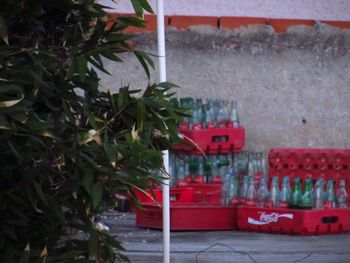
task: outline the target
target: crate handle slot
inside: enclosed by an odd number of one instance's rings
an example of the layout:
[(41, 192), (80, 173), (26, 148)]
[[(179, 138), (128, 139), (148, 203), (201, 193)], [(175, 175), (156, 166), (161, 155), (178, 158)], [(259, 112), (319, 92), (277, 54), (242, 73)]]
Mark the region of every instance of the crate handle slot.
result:
[(337, 217), (339, 216), (326, 216), (321, 218), (321, 222), (326, 224), (329, 223), (337, 223), (339, 218)]
[(216, 136), (212, 136), (212, 142), (228, 142), (229, 140), (229, 136), (227, 135), (218, 135)]
[(170, 201), (174, 201), (179, 200), (180, 194), (176, 193), (177, 194), (170, 194), (170, 198), (169, 196), (170, 200)]

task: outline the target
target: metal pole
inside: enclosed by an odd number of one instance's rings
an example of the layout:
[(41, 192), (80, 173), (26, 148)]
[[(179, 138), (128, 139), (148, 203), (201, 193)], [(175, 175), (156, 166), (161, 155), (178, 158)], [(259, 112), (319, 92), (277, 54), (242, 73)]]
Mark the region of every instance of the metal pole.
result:
[[(165, 37), (164, 14), (164, 0), (157, 0), (157, 27), (158, 45), (159, 67), (159, 82), (166, 82), (166, 68), (165, 45)], [(169, 189), (169, 177), (163, 181), (162, 191), (163, 199), (163, 263), (170, 263), (170, 212)], [(164, 165), (166, 172), (169, 172), (169, 155), (168, 151), (163, 151), (163, 159)], [(169, 175), (165, 174), (166, 178)]]

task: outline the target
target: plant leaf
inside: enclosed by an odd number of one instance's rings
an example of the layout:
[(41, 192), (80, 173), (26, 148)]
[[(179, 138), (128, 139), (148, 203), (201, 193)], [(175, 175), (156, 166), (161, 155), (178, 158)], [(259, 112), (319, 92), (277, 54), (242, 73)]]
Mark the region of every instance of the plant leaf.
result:
[(37, 183), (37, 182), (33, 180), (32, 182), (38, 196), (47, 207), (48, 205), (47, 199), (46, 199), (43, 191), (41, 185)]
[(23, 252), (22, 253), (19, 263), (28, 263), (29, 261), (30, 246), (28, 242)]
[(109, 160), (113, 167), (115, 167), (116, 163), (116, 157), (117, 159), (115, 152), (108, 139), (107, 129), (105, 129), (104, 140), (104, 144), (103, 142), (105, 152)]
[(81, 56), (79, 56), (76, 61), (77, 65), (77, 68), (78, 72), (81, 82), (84, 82), (86, 77), (87, 69), (87, 60), (85, 56), (83, 55)]
[(132, 5), (134, 9), (134, 10), (138, 17), (143, 17), (143, 9), (141, 3), (141, 1), (139, 0), (131, 0)]
[(7, 31), (6, 27), (5, 22), (2, 16), (0, 16), (0, 36), (4, 42), (8, 45), (9, 45)]
[(91, 195), (92, 199), (93, 209), (96, 209), (98, 206), (102, 198), (103, 193), (103, 189), (102, 186), (95, 184), (94, 186), (93, 184), (92, 191), (92, 197)]
[(149, 4), (147, 0), (140, 0), (140, 3), (143, 9), (144, 9), (148, 12), (152, 14), (154, 14), (154, 12), (152, 8)]

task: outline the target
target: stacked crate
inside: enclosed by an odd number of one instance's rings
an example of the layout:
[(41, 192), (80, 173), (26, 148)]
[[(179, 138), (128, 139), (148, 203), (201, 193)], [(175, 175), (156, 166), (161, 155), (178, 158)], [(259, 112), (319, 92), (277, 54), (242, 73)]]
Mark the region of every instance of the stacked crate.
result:
[[(179, 183), (179, 186), (170, 188), (170, 230), (231, 230), (237, 228), (236, 219), (237, 206), (224, 206), (220, 204), (222, 183), (220, 181), (203, 183), (203, 180), (195, 181), (188, 180), (184, 183)], [(182, 139), (182, 143), (174, 146), (172, 152), (176, 154), (184, 154), (192, 156), (199, 156), (204, 153), (208, 155), (216, 154), (227, 154), (241, 151), (244, 146), (245, 140), (245, 132), (244, 128), (239, 126), (233, 127), (233, 126), (221, 128), (217, 127), (198, 129), (191, 129), (180, 124), (179, 133)], [(141, 203), (141, 209), (136, 210), (136, 225), (142, 227), (146, 227), (158, 229), (162, 229), (162, 223), (161, 190), (157, 189), (155, 191), (157, 202), (148, 198), (144, 195), (139, 196)]]
[[(259, 232), (283, 234), (310, 235), (333, 234), (350, 231), (350, 210), (348, 201), (348, 208), (315, 209), (307, 210), (280, 208), (263, 208), (243, 206), (239, 207), (237, 213), (237, 223), (240, 230)], [(292, 182), (296, 176), (300, 177), (303, 182), (308, 176), (314, 181), (320, 178), (327, 180), (333, 180), (337, 186), (342, 178), (347, 182), (347, 192), (350, 193), (350, 150), (346, 149), (271, 149), (269, 153), (269, 177), (278, 176), (281, 182), (282, 177), (288, 175)]]

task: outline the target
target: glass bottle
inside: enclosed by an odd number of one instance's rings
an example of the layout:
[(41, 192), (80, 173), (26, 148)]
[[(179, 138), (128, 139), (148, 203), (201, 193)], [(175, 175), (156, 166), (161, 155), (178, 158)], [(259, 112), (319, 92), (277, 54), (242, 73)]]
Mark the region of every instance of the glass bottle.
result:
[(338, 207), (341, 208), (347, 208), (348, 199), (348, 195), (346, 190), (345, 187), (346, 183), (344, 179), (340, 180), (339, 187), (336, 193), (337, 203), (338, 201)]
[(258, 191), (257, 190), (256, 206), (262, 208), (266, 206), (268, 201), (270, 197), (270, 194), (267, 185), (267, 181), (265, 177), (262, 177), (260, 180)]
[(243, 177), (243, 181), (239, 197), (239, 203), (243, 205), (245, 204), (247, 193), (248, 191), (249, 177), (248, 175), (244, 175)]
[(327, 209), (335, 208), (336, 206), (336, 200), (334, 192), (334, 184), (333, 180), (328, 180), (327, 183), (326, 197), (324, 203), (324, 208)]
[(288, 191), (289, 198), (291, 198), (292, 192), (290, 184), (290, 177), (288, 176), (284, 176), (282, 182), (283, 185), (284, 183), (287, 187), (287, 191)]
[(225, 174), (227, 175), (223, 176), (221, 182), (222, 182), (221, 189), (221, 195), (220, 204), (224, 206), (228, 205), (228, 197), (229, 179), (230, 175), (229, 174)]
[(272, 202), (272, 206), (275, 207), (279, 207), (279, 198), (280, 194), (279, 189), (279, 178), (278, 176), (274, 176), (272, 179), (271, 187), (270, 192), (270, 199)]
[(192, 175), (190, 169), (190, 159), (188, 155), (185, 155), (184, 162), (185, 175), (185, 180), (187, 183), (191, 183), (193, 181), (192, 179)]
[(256, 191), (253, 178), (250, 176), (249, 175), (249, 180), (247, 192), (246, 196), (245, 205), (248, 206), (255, 206), (256, 204)]
[(289, 206), (291, 208), (298, 208), (298, 206), (300, 203), (302, 194), (301, 185), (301, 181), (300, 177), (296, 177), (294, 180), (293, 189), (291, 199)]
[(324, 208), (323, 203), (324, 205), (324, 197), (323, 180), (322, 182), (319, 178), (316, 182), (315, 196), (314, 199), (314, 208), (318, 209), (322, 209)]
[(201, 182), (199, 183), (203, 183), (205, 182), (204, 175), (204, 158), (203, 156), (199, 156), (197, 159), (198, 163), (198, 168), (197, 172), (196, 181), (197, 183)]
[(221, 155), (223, 154), (219, 155), (218, 154), (218, 158), (219, 162), (218, 161), (219, 174), (221, 178), (228, 173), (228, 168), (230, 164), (230, 161), (228, 160), (226, 155)]
[(234, 172), (234, 176), (231, 176), (230, 179), (229, 197), (230, 204), (235, 206), (238, 205), (238, 201), (239, 185), (239, 179), (238, 175)]
[(185, 173), (185, 169), (184, 165), (180, 164), (179, 166), (178, 164), (177, 171), (177, 177), (178, 185), (180, 186), (187, 185), (186, 181), (185, 180), (186, 176)]
[(219, 108), (217, 116), (217, 127), (222, 128), (226, 128), (227, 116), (227, 114), (226, 114), (223, 101), (222, 100), (219, 104)]
[(215, 183), (219, 183), (221, 182), (220, 171), (220, 161), (217, 155), (210, 155), (209, 158), (210, 163), (212, 171), (212, 182)]
[(289, 181), (289, 176), (284, 176), (282, 182), (282, 186), (280, 194), (280, 203), (279, 201), (280, 208), (288, 208), (288, 205), (291, 199), (291, 191)]
[(299, 208), (304, 209), (312, 209), (313, 205), (312, 188), (312, 180), (310, 177), (305, 179), (304, 190), (304, 192), (301, 198), (300, 205), (299, 203)]
[[(191, 101), (191, 98), (180, 98), (180, 106), (183, 108), (187, 109), (189, 112), (192, 108)], [(182, 121), (179, 124), (179, 129), (188, 129), (190, 128), (191, 118), (189, 117), (184, 117)]]
[(214, 110), (211, 108), (209, 108), (205, 113), (205, 123), (204, 127), (208, 129), (214, 128), (216, 127), (215, 118)]
[(231, 101), (231, 109), (227, 126), (229, 128), (238, 128), (239, 126), (239, 120), (237, 110), (237, 102), (235, 101)]
[(211, 183), (212, 181), (213, 174), (212, 173), (212, 167), (209, 159), (205, 159), (203, 164), (204, 172), (204, 179), (205, 183)]

